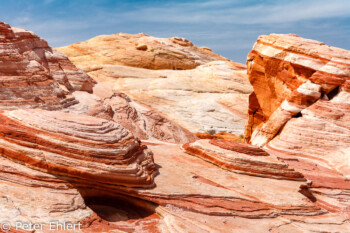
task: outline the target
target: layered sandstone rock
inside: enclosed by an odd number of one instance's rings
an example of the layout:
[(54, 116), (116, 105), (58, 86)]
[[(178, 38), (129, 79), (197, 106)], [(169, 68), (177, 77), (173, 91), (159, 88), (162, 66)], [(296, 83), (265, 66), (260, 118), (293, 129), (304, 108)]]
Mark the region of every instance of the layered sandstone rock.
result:
[[(173, 121), (192, 132), (204, 132), (212, 134), (219, 132), (225, 132), (243, 136), (248, 102), (248, 95), (252, 90), (246, 75), (245, 66), (227, 60), (207, 50), (198, 48), (189, 42), (179, 43), (178, 39), (164, 39), (141, 35), (122, 35), (102, 36), (80, 43), (58, 49), (67, 54), (73, 63), (84, 70), (96, 80), (110, 85), (115, 90), (125, 93), (134, 101), (151, 107), (164, 114)], [(147, 50), (138, 50), (134, 45), (136, 40), (146, 40)], [(158, 59), (159, 55), (165, 59)]]
[(200, 48), (194, 45), (187, 39), (177, 37), (169, 38), (157, 38), (141, 33), (136, 35), (120, 33), (118, 34), (98, 36), (87, 41), (78, 43), (65, 47), (59, 48), (59, 50), (65, 53), (73, 63), (88, 70), (91, 65), (122, 65), (141, 68), (152, 69), (192, 69), (200, 65), (211, 61), (220, 60), (228, 60), (216, 54), (207, 49)]
[(193, 143), (184, 144), (183, 149), (188, 153), (192, 155), (197, 156), (207, 161), (234, 172), (250, 175), (273, 178), (276, 179), (305, 180), (302, 174), (294, 171), (293, 169), (289, 169), (287, 164), (280, 161), (275, 157), (270, 155), (262, 149), (250, 145), (237, 142), (222, 140), (199, 140)]
[[(1, 32), (0, 39), (0, 58), (1, 62), (0, 66), (1, 88), (1, 100), (0, 105), (4, 107), (19, 106), (31, 108), (36, 107), (41, 107), (49, 109), (58, 109), (67, 106), (72, 105), (73, 101), (67, 90), (76, 90), (91, 91), (95, 82), (87, 75), (73, 65), (64, 54), (48, 46), (47, 42), (31, 32), (22, 29), (14, 28), (10, 28), (8, 24), (0, 22), (0, 28)], [(58, 83), (63, 86), (59, 87)]]
[[(272, 140), (263, 148), (238, 142), (240, 138), (225, 133), (213, 134), (222, 129), (232, 132), (241, 132), (250, 88), (245, 79), (243, 67), (211, 54), (208, 49), (201, 49), (182, 39), (167, 40), (170, 47), (151, 37), (118, 35), (121, 47), (138, 38), (132, 49), (122, 54), (123, 60), (131, 54), (152, 53), (158, 49), (170, 55), (150, 61), (146, 54), (143, 58), (147, 68), (195, 68), (183, 71), (146, 69), (117, 65), (88, 66), (90, 74), (114, 86), (116, 90), (88, 81), (63, 55), (53, 52), (37, 65), (27, 65), (38, 59), (29, 54), (42, 48), (30, 47), (42, 40), (31, 33), (0, 24), (0, 38), (5, 41), (2, 45), (6, 48), (16, 45), (14, 37), (24, 41), (18, 48), (22, 51), (28, 46), (29, 52), (19, 53), (17, 62), (9, 63), (6, 56), (0, 57), (9, 65), (0, 67), (2, 87), (5, 99), (0, 110), (0, 209), (0, 222), (9, 221), (13, 227), (18, 221), (44, 224), (44, 231), (49, 232), (47, 223), (54, 220), (81, 224), (82, 229), (75, 229), (74, 232), (301, 232), (349, 232), (349, 201), (350, 187), (348, 179), (349, 127), (349, 88), (346, 80), (330, 91), (333, 84), (323, 85), (321, 76), (303, 80), (300, 84), (284, 83), (291, 90), (281, 93), (276, 89), (255, 91), (254, 83), (271, 82), (262, 80), (253, 82), (254, 93), (250, 95), (248, 129), (259, 131), (260, 143), (262, 133), (271, 130)], [(197, 135), (206, 139), (180, 145), (175, 143), (193, 141), (195, 137), (180, 126), (167, 119), (163, 112), (152, 109), (157, 105), (174, 118), (208, 132)], [(292, 36), (290, 48), (301, 53), (307, 43), (300, 38)], [(261, 73), (255, 69), (275, 70), (264, 57), (268, 64), (255, 67), (259, 62), (250, 64), (250, 75)], [(280, 104), (268, 99), (270, 95), (281, 96)], [(29, 89), (43, 100), (35, 104)], [(312, 42), (316, 47), (311, 58), (316, 59), (317, 51), (321, 51), (316, 42)], [(96, 56), (96, 61), (103, 62), (107, 53)], [(305, 69), (301, 68), (298, 76), (306, 77)], [(241, 120), (230, 120), (229, 114), (235, 115)], [(101, 44), (112, 46), (107, 37)], [(131, 134), (147, 139), (141, 142)], [(170, 67), (166, 66), (165, 58), (172, 62)], [(277, 136), (273, 135), (276, 129), (282, 131)], [(38, 76), (40, 85), (32, 80)], [(128, 89), (131, 99), (123, 93)], [(94, 58), (85, 57), (87, 64)], [(46, 108), (53, 111), (27, 108)], [(183, 116), (173, 115), (178, 110)], [(10, 72), (9, 68), (22, 73)], [(183, 67), (180, 62), (177, 58), (183, 59)], [(135, 63), (116, 63), (132, 65)]]
[[(2, 31), (0, 42), (0, 59), (2, 62), (0, 65), (0, 108), (6, 109), (11, 108), (41, 108), (51, 110), (63, 110), (67, 112), (77, 112), (110, 120), (114, 120), (119, 123), (138, 137), (142, 139), (150, 139), (152, 138), (172, 142), (179, 142), (183, 143), (195, 140), (195, 137), (191, 133), (151, 109), (144, 107), (134, 108), (133, 104), (139, 106), (135, 103), (127, 100), (128, 96), (122, 95), (126, 98), (110, 97), (109, 101), (92, 94), (96, 82), (82, 71), (74, 66), (63, 53), (49, 47), (46, 41), (40, 38), (32, 32), (16, 28), (12, 28), (8, 25), (0, 22), (0, 27)], [(109, 87), (106, 87), (98, 93), (110, 93)], [(138, 125), (133, 128), (129, 125)], [(141, 117), (133, 118), (140, 115)]]
[(99, 83), (93, 87), (93, 95), (86, 92), (74, 92), (73, 95), (80, 103), (67, 108), (63, 111), (80, 114), (85, 114), (111, 120), (118, 123), (131, 132), (140, 139), (150, 139), (176, 143), (186, 143), (196, 140), (196, 136), (184, 128), (172, 121), (156, 110), (133, 101), (126, 95), (120, 92), (114, 91), (105, 84)]
[(349, 164), (349, 153), (350, 143), (349, 139), (350, 93), (349, 83), (350, 77), (350, 52), (342, 49), (331, 47), (317, 41), (309, 40), (293, 35), (273, 35), (260, 37), (248, 57), (248, 73), (255, 92), (250, 97), (249, 115), (250, 114), (246, 129), (246, 139), (255, 145), (264, 146), (268, 152), (284, 160), (293, 168), (302, 174), (312, 182), (307, 185), (314, 197), (314, 201), (319, 205), (330, 211), (349, 216), (350, 185), (348, 178), (350, 169)]
[[(350, 76), (348, 56), (350, 52), (345, 50), (328, 46), (320, 42), (304, 39), (295, 35), (281, 35), (273, 34), (268, 36), (260, 36), (249, 55), (247, 62), (249, 79), (254, 89), (254, 94), (251, 95), (250, 118), (246, 128), (246, 139), (257, 145), (264, 145), (274, 137), (279, 132), (286, 122), (298, 114), (304, 109), (315, 103), (319, 98), (329, 99), (339, 92), (339, 88), (344, 90), (349, 89), (349, 82), (348, 77)], [(257, 120), (254, 119), (256, 114)]]
[(129, 132), (119, 125), (110, 121), (82, 115), (71, 114), (53, 111), (37, 110), (21, 110), (3, 111), (0, 117), (3, 125), (0, 131), (2, 156), (21, 163), (25, 163), (27, 166), (49, 173), (74, 177), (84, 179), (93, 180), (97, 182), (109, 183), (127, 186), (152, 186), (155, 168), (152, 157), (152, 153), (144, 149), (136, 139)]
[[(189, 145), (206, 150), (210, 148), (218, 160), (226, 158), (225, 162), (237, 160), (241, 166), (247, 165), (246, 161), (250, 161), (249, 168), (254, 168), (255, 172), (240, 171), (236, 168), (224, 169), (219, 168), (215, 162), (208, 163), (201, 159), (201, 156), (195, 157), (184, 153), (177, 145), (153, 144), (148, 147), (154, 152), (155, 160), (160, 166), (159, 170), (160, 174), (154, 179), (157, 186), (154, 190), (144, 190), (136, 195), (160, 204), (155, 210), (163, 219), (167, 230), (185, 232), (230, 232), (234, 231), (255, 232), (310, 232), (314, 231), (347, 232), (350, 225), (345, 216), (333, 214), (309, 200), (305, 195), (309, 195), (306, 181), (301, 180), (300, 173), (288, 167), (287, 163), (279, 161), (272, 155), (268, 155), (260, 149), (239, 143), (240, 147), (234, 146), (229, 148), (230, 144), (225, 141), (219, 140), (211, 143), (205, 139)], [(275, 169), (275, 173), (273, 177), (270, 172)], [(239, 152), (233, 150), (245, 149)], [(217, 142), (217, 146), (211, 144)]]
[[(81, 228), (91, 228), (92, 223), (99, 232), (109, 228), (107, 223), (98, 223), (102, 219), (87, 204), (87, 197), (92, 193), (91, 189), (100, 186), (109, 186), (141, 187), (148, 188), (154, 186), (154, 177), (157, 172), (152, 153), (126, 130), (116, 123), (98, 118), (55, 111), (48, 111), (36, 109), (21, 109), (17, 110), (2, 110), (0, 114), (2, 125), (0, 129), (0, 149), (1, 153), (0, 182), (2, 197), (0, 204), (7, 212), (0, 215), (1, 221), (8, 221), (14, 226), (19, 222), (43, 224), (48, 229), (50, 221), (81, 223)], [(79, 189), (88, 190), (87, 194)]]

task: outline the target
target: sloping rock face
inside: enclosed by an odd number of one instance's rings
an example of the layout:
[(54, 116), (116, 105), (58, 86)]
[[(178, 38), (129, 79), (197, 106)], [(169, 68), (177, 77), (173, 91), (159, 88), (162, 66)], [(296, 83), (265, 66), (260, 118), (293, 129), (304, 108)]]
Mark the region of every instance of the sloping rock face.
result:
[(169, 119), (158, 111), (147, 106), (133, 101), (126, 95), (120, 92), (114, 91), (109, 87), (103, 83), (99, 83), (93, 87), (93, 94), (78, 91), (73, 93), (74, 98), (80, 103), (67, 108), (63, 111), (80, 114), (85, 114), (102, 118), (116, 122), (123, 126), (126, 129), (133, 133), (133, 135), (141, 139), (150, 139), (164, 141), (174, 143), (186, 143), (196, 140), (196, 136), (189, 131)]
[(258, 176), (278, 179), (305, 180), (302, 174), (288, 168), (288, 164), (278, 161), (275, 157), (269, 156), (269, 154), (260, 148), (237, 142), (222, 140), (199, 140), (195, 142), (183, 145), (184, 150), (188, 153), (202, 158), (219, 166), (232, 171), (239, 173)]
[(246, 129), (246, 139), (255, 145), (264, 146), (268, 152), (284, 159), (293, 168), (301, 173), (311, 181), (309, 187), (315, 198), (316, 203), (331, 211), (349, 216), (350, 187), (348, 179), (350, 168), (349, 160), (350, 136), (349, 130), (350, 114), (350, 52), (342, 49), (331, 47), (317, 41), (309, 40), (293, 35), (277, 35), (273, 34), (268, 36), (260, 36), (247, 60), (249, 78), (254, 88), (254, 92), (250, 99), (249, 119)]
[[(23, 229), (14, 227), (20, 222), (43, 224), (43, 229), (25, 228), (30, 232), (50, 232), (49, 223), (53, 221), (68, 222), (79, 225), (73, 229), (63, 229), (56, 226), (53, 230), (65, 232), (245, 232), (349, 232), (350, 227), (348, 209), (350, 188), (346, 176), (348, 163), (345, 156), (348, 152), (347, 117), (348, 92), (345, 85), (337, 91), (327, 93), (328, 99), (318, 100), (305, 109), (300, 117), (289, 120), (280, 134), (264, 148), (238, 142), (239, 138), (223, 133), (214, 135), (200, 134), (205, 139), (179, 145), (158, 140), (176, 142), (193, 137), (188, 131), (166, 119), (162, 114), (145, 105), (132, 101), (124, 94), (96, 83), (88, 90), (74, 89), (82, 82), (67, 78), (69, 85), (44, 68), (52, 85), (65, 93), (50, 106), (59, 106), (57, 111), (55, 107), (47, 108), (44, 104), (30, 105), (21, 104), (23, 99), (18, 93), (12, 96), (17, 104), (8, 104), (0, 110), (0, 210), (0, 222), (10, 222), (13, 232), (23, 232)], [(204, 67), (232, 67), (221, 74), (216, 70), (214, 77), (218, 77), (218, 89), (230, 83), (236, 76), (227, 79), (227, 74), (235, 70), (230, 62), (215, 61), (185, 72), (197, 72)], [(239, 113), (243, 110), (220, 95), (222, 105), (231, 112)], [(325, 149), (335, 154), (322, 151), (322, 140), (328, 140), (321, 132), (338, 137)], [(263, 117), (263, 109), (258, 94), (249, 97), (256, 102), (249, 104), (249, 111), (259, 106), (259, 112)], [(0, 35), (4, 38), (16, 30), (4, 25)], [(66, 106), (55, 104), (70, 98), (76, 103)], [(307, 149), (306, 143), (321, 147), (316, 153)], [(40, 70), (31, 70), (31, 75), (23, 76), (24, 80), (30, 80)], [(29, 89), (40, 94), (41, 85), (31, 85)], [(132, 135), (130, 131), (149, 139), (141, 142)], [(145, 53), (149, 47), (139, 43), (136, 49)], [(313, 84), (308, 83), (300, 89), (318, 90)], [(20, 60), (12, 66), (21, 72)], [(52, 62), (51, 67), (58, 67), (59, 59)], [(4, 92), (12, 90), (10, 85), (2, 87)], [(179, 40), (181, 46), (187, 46), (188, 42)], [(307, 128), (306, 134), (300, 133), (300, 128)], [(24, 35), (34, 35), (24, 30)], [(6, 67), (1, 67), (0, 72), (6, 71)], [(317, 133), (316, 140), (309, 140)], [(244, 96), (236, 97), (244, 102)], [(244, 68), (237, 68), (240, 74)], [(0, 80), (7, 80), (5, 74)]]
[(78, 43), (58, 49), (68, 55), (73, 63), (82, 67), (94, 65), (122, 65), (141, 68), (152, 69), (192, 69), (200, 65), (211, 61), (220, 60), (228, 60), (216, 54), (207, 49), (194, 46), (191, 42), (186, 39), (177, 37), (171, 38), (156, 38), (142, 33), (135, 35), (120, 33), (118, 34), (98, 36), (87, 41)]
[[(328, 46), (320, 42), (304, 39), (295, 35), (273, 35), (259, 37), (251, 52), (249, 53), (247, 62), (249, 79), (254, 89), (254, 94), (251, 95), (250, 104), (250, 119), (246, 129), (246, 136), (253, 144), (260, 145), (264, 145), (273, 138), (287, 121), (320, 99), (328, 100), (340, 92), (348, 93), (350, 83), (349, 78), (350, 74), (349, 67), (349, 51), (344, 50)], [(257, 115), (257, 119), (255, 122), (255, 115)]]
[[(98, 102), (99, 97), (92, 94), (96, 82), (85, 73), (74, 66), (64, 54), (50, 47), (45, 40), (40, 38), (32, 32), (16, 28), (12, 28), (7, 24), (0, 22), (0, 59), (2, 62), (0, 66), (0, 108), (6, 109), (13, 108), (40, 108), (50, 110), (59, 110), (68, 109), (72, 112), (77, 112), (72, 109), (79, 109), (78, 113), (82, 113), (110, 120), (115, 120), (127, 129), (134, 133), (136, 137), (143, 139), (155, 139), (167, 141), (184, 143), (195, 140), (195, 136), (166, 118), (146, 107), (137, 109), (133, 108), (128, 105), (130, 101), (115, 97), (112, 101), (107, 101)], [(135, 119), (130, 115), (130, 111), (134, 111), (133, 115), (143, 115), (142, 119)], [(98, 93), (109, 93), (108, 86)], [(138, 127), (128, 127), (127, 123), (139, 125)], [(88, 102), (92, 99), (92, 103)]]
[[(201, 182), (217, 187), (215, 191), (223, 189), (235, 192), (230, 195), (230, 204), (222, 199), (219, 204), (212, 204), (217, 208), (222, 204), (233, 213), (239, 209), (239, 214), (234, 218), (226, 217), (226, 222), (221, 226), (222, 220), (216, 216), (217, 225), (214, 222), (214, 212), (209, 216), (198, 216), (197, 222), (211, 222), (207, 228), (215, 232), (229, 232), (233, 229), (246, 232), (303, 232), (322, 231), (326, 230), (332, 232), (348, 232), (348, 216), (341, 214), (335, 214), (315, 199), (313, 189), (309, 189), (311, 182), (295, 167), (289, 165), (289, 160), (285, 161), (264, 149), (254, 146), (237, 142), (213, 139), (211, 140), (201, 140), (183, 145), (183, 149), (186, 153), (196, 156), (191, 159), (192, 171), (197, 182)], [(206, 172), (197, 170), (198, 163), (204, 165), (206, 160), (212, 164), (207, 166)], [(212, 199), (216, 192), (212, 191), (207, 199)], [(223, 170), (208, 170), (220, 166)], [(237, 194), (241, 195), (242, 200), (235, 199)], [(201, 189), (203, 184), (198, 186), (193, 183), (197, 189)], [(224, 225), (232, 227), (229, 231)], [(225, 179), (230, 179), (230, 183), (226, 183)], [(197, 159), (205, 160), (200, 163)], [(152, 148), (156, 155), (157, 150)], [(206, 206), (210, 209), (214, 206)], [(249, 204), (250, 200), (254, 202)], [(185, 172), (186, 168), (181, 171)]]
[[(90, 75), (96, 80), (107, 84), (117, 91), (125, 93), (134, 101), (157, 110), (181, 126), (193, 132), (198, 132), (214, 134), (218, 132), (225, 132), (243, 136), (248, 104), (248, 95), (252, 90), (246, 75), (245, 66), (227, 60), (207, 50), (196, 47), (190, 42), (178, 43), (178, 39), (172, 38), (168, 39), (158, 38), (142, 35), (128, 35), (121, 34), (116, 35), (96, 37), (88, 41), (57, 49), (67, 54), (72, 62)], [(147, 41), (148, 50), (137, 50), (135, 44), (138, 40)], [(150, 55), (152, 62), (158, 63), (150, 65), (147, 60)], [(157, 56), (165, 56), (160, 61)]]
[[(95, 82), (87, 75), (72, 64), (64, 54), (48, 46), (47, 42), (36, 35), (32, 32), (17, 28), (12, 28), (7, 24), (0, 22), (0, 44), (1, 74), (1, 87), (6, 89), (7, 92), (1, 91), (3, 105), (16, 105), (7, 99), (11, 97), (22, 105), (35, 106), (55, 105), (59, 105), (66, 93), (61, 89), (55, 81), (65, 87), (64, 89), (73, 90), (91, 91)], [(38, 88), (33, 88), (35, 86)]]

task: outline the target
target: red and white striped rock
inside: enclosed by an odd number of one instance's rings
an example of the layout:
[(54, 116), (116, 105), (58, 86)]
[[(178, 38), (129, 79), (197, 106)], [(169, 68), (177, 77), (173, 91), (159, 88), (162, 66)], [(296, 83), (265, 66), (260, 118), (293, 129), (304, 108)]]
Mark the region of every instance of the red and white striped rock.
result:
[(2, 156), (26, 165), (35, 169), (54, 174), (73, 177), (81, 179), (92, 180), (97, 182), (128, 186), (132, 186), (149, 187), (154, 185), (153, 180), (153, 176), (156, 169), (153, 162), (152, 153), (146, 150), (144, 146), (140, 146), (140, 142), (134, 138), (130, 132), (114, 122), (88, 116), (51, 111), (39, 110), (40, 109), (32, 110), (22, 110), (2, 111), (0, 117), (3, 124), (0, 130), (0, 147), (2, 152)]
[[(0, 108), (12, 108), (21, 107), (30, 108), (61, 109), (76, 103), (74, 99), (67, 90), (80, 90), (91, 91), (94, 81), (88, 76), (73, 65), (66, 56), (48, 46), (47, 42), (40, 38), (32, 32), (21, 29), (12, 28), (7, 24), (0, 22), (0, 86)], [(62, 84), (61, 88), (57, 81)]]
[(260, 36), (248, 56), (247, 62), (249, 79), (254, 88), (254, 92), (258, 102), (258, 106), (251, 110), (250, 118), (253, 118), (254, 113), (260, 110), (264, 123), (251, 119), (246, 126), (246, 139), (256, 145), (262, 146), (269, 142), (292, 117), (311, 105), (323, 96), (336, 93), (339, 88), (349, 89), (350, 64), (349, 57), (350, 52), (345, 50), (328, 46), (320, 42), (301, 38), (295, 35), (284, 35), (272, 34), (268, 36)]
[(246, 126), (246, 139), (255, 145), (264, 146), (268, 152), (282, 159), (297, 171), (301, 173), (309, 180), (308, 189), (312, 194), (315, 203), (332, 212), (350, 217), (350, 184), (348, 180), (350, 169), (349, 159), (350, 137), (350, 90), (349, 86), (350, 78), (350, 51), (332, 47), (316, 41), (304, 39), (294, 35), (273, 35), (259, 37), (248, 57), (248, 74), (254, 89), (251, 100), (249, 121)]
[(156, 110), (131, 100), (127, 95), (113, 90), (108, 86), (99, 82), (93, 89), (93, 94), (79, 91), (74, 92), (73, 95), (79, 103), (68, 108), (64, 111), (80, 114), (85, 114), (111, 120), (121, 125), (126, 129), (133, 133), (134, 136), (140, 139), (150, 139), (176, 143), (186, 143), (196, 140), (196, 137), (191, 132), (172, 121)]
[(306, 181), (301, 173), (297, 172), (292, 169), (288, 168), (288, 164), (281, 162), (274, 156), (270, 155), (262, 149), (251, 145), (235, 142), (223, 140), (217, 140), (201, 140), (191, 143), (184, 144), (182, 147), (187, 153), (201, 158), (218, 166), (233, 172), (249, 175), (276, 179), (297, 180)]

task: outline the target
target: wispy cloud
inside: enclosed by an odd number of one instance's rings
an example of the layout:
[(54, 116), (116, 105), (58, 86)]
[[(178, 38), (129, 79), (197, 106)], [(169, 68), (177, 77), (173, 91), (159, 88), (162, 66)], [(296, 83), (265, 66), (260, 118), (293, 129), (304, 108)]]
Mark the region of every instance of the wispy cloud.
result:
[(122, 13), (117, 16), (128, 18), (132, 20), (141, 18), (145, 21), (152, 22), (187, 23), (204, 23), (208, 22), (226, 24), (224, 23), (235, 24), (255, 24), (278, 23), (288, 23), (314, 19), (320, 19), (336, 17), (350, 17), (350, 5), (348, 0), (335, 0), (331, 1), (325, 0), (299, 1), (280, 1), (241, 6), (235, 6), (226, 1), (215, 1), (211, 0), (200, 3), (193, 2), (189, 3), (170, 3), (156, 7), (142, 8)]

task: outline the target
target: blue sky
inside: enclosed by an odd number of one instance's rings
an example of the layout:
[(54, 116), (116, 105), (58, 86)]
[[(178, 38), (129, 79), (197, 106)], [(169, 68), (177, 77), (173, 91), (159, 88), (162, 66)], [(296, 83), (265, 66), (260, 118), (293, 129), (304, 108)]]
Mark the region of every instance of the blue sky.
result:
[(274, 33), (293, 33), (304, 37), (318, 40), (327, 44), (350, 50), (350, 0), (240, 0), (165, 1), (155, 0), (151, 1), (145, 0), (124, 1), (113, 0), (0, 0), (0, 20), (17, 27), (21, 27), (33, 31), (45, 39), (54, 47), (62, 46), (89, 39), (97, 35), (123, 32), (132, 34), (141, 32), (158, 37), (166, 37), (181, 36), (193, 41), (196, 45), (210, 47), (213, 51), (238, 62), (245, 63), (247, 55), (259, 35)]

